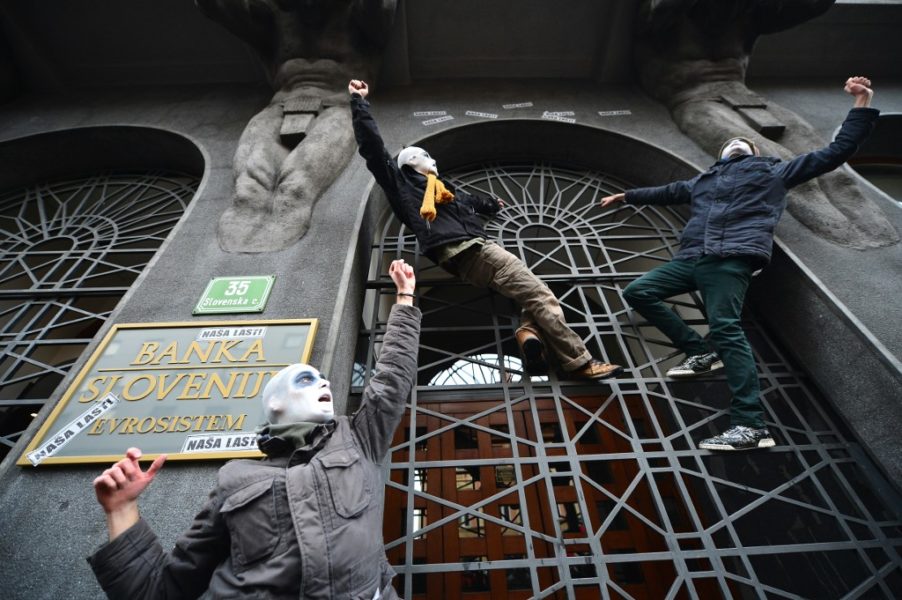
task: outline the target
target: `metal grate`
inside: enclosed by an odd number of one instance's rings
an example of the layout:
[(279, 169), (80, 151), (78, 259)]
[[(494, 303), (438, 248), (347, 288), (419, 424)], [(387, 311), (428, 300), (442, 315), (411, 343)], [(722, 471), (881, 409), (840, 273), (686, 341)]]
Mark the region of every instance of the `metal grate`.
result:
[[(626, 373), (611, 382), (589, 385), (562, 380), (553, 372), (543, 378), (524, 375), (513, 336), (519, 310), (506, 298), (459, 283), (419, 255), (413, 235), (390, 217), (375, 244), (358, 359), (356, 384), (371, 371), (393, 295), (387, 265), (401, 256), (417, 268), (420, 303), (424, 316), (419, 359), (419, 381), (391, 450), (384, 533), (388, 555), (399, 574), (394, 583), (405, 598), (892, 598), (902, 587), (902, 522), (896, 511), (901, 504), (810, 382), (749, 312), (742, 321), (755, 350), (768, 424), (779, 444), (773, 451), (723, 455), (696, 449), (697, 441), (725, 428), (730, 394), (723, 376), (685, 383), (662, 376), (681, 357), (664, 337), (626, 308), (621, 291), (632, 279), (672, 257), (683, 221), (678, 211), (657, 207), (598, 209), (599, 198), (630, 186), (607, 175), (544, 164), (495, 164), (454, 172), (449, 178), (471, 189), (496, 194), (511, 204), (489, 224), (490, 235), (532, 267), (560, 297), (568, 320), (596, 356), (625, 365)], [(682, 316), (706, 334), (699, 298), (686, 294), (671, 301)]]
[(0, 364), (0, 459), (18, 440), (33, 418), (45, 403), (181, 217), (199, 182), (197, 177), (172, 172), (148, 171), (107, 173), (85, 178), (37, 185), (0, 194), (0, 346), (4, 352)]

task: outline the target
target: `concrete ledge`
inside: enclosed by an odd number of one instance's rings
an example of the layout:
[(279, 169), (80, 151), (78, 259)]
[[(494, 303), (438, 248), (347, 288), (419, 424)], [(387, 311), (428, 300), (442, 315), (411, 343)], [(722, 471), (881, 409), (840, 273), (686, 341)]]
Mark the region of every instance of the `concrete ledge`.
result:
[(868, 329), (783, 245), (777, 242), (771, 265), (753, 282), (748, 294), (751, 307), (809, 375), (811, 380), (855, 434), (868, 454), (898, 491), (902, 491), (902, 446), (899, 442), (899, 425), (902, 421), (902, 363), (884, 347)]

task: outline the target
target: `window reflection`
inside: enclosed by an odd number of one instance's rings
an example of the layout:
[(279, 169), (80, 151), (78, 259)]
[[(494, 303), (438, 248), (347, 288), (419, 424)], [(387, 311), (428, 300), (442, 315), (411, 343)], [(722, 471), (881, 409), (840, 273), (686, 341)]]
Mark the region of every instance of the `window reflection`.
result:
[[(523, 380), (524, 369), (521, 359), (515, 356), (502, 356), (492, 353), (470, 355), (458, 360), (450, 367), (438, 373), (430, 380), (429, 385), (436, 386), (471, 385), (478, 385), (495, 384), (503, 382), (515, 383)], [(547, 376), (531, 376), (531, 381), (548, 381)]]

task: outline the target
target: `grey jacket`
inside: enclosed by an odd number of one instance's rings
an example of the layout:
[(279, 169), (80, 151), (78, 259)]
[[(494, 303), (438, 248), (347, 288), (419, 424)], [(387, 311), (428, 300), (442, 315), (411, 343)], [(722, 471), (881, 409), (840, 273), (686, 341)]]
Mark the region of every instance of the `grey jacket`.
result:
[(785, 161), (775, 157), (740, 156), (718, 161), (706, 171), (690, 180), (674, 182), (663, 186), (630, 190), (624, 198), (628, 204), (668, 204), (691, 203), (690, 216), (681, 236), (681, 246), (674, 259), (693, 259), (703, 255), (748, 257), (760, 268), (770, 261), (775, 227), (785, 208), (787, 190), (813, 178), (836, 169), (853, 155), (872, 130), (880, 111), (870, 108), (852, 108), (835, 138), (827, 147)]
[(237, 598), (372, 599), (378, 587), (386, 600), (398, 597), (390, 584), (394, 574), (385, 557), (382, 534), (382, 470), (379, 463), (386, 453), (416, 377), (416, 362), (421, 314), (418, 308), (396, 304), (392, 309), (376, 370), (364, 392), (360, 409), (352, 417), (339, 417), (314, 431), (303, 448), (281, 452), (272, 438), (264, 449), (269, 456), (262, 460), (234, 460), (221, 467), (216, 488), (188, 531), (180, 537), (171, 553), (164, 553), (156, 537), (143, 520), (87, 558), (101, 586), (110, 598), (142, 599), (183, 598)]

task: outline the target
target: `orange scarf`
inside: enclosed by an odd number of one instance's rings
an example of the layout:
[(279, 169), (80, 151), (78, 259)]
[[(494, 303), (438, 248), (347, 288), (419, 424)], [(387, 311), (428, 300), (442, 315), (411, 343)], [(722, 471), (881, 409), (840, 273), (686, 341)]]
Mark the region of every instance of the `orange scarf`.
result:
[(451, 202), (454, 198), (453, 194), (445, 188), (444, 184), (439, 180), (432, 173), (427, 176), (427, 185), (420, 211), (420, 215), (429, 222), (433, 221), (436, 217), (437, 213), (435, 205)]

